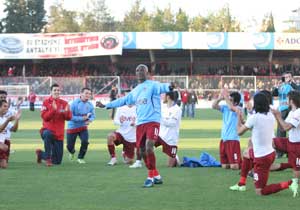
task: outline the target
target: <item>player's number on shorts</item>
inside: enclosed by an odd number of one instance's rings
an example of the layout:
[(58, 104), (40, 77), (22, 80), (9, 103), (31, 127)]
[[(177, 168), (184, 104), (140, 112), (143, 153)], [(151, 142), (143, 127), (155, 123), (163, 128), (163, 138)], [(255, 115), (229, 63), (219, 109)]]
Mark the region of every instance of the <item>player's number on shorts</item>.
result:
[(172, 155), (176, 155), (177, 150), (178, 149), (174, 147), (173, 149), (172, 147), (171, 153)]
[(157, 136), (159, 135), (159, 131), (158, 128), (154, 128), (154, 135)]
[(300, 164), (300, 158), (296, 158), (296, 166), (298, 166), (299, 168)]

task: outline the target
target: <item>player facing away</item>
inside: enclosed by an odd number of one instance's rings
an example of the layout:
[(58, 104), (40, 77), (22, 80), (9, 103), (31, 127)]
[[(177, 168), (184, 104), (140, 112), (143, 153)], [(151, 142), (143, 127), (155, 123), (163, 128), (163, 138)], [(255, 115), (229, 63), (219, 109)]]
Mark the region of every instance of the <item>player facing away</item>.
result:
[(117, 164), (117, 159), (115, 151), (115, 145), (117, 146), (121, 144), (123, 144), (123, 152), (122, 154), (124, 163), (128, 164), (132, 164), (134, 160), (134, 154), (136, 143), (136, 107), (132, 105), (128, 105), (117, 108), (117, 110), (114, 119), (114, 124), (119, 126), (119, 130), (118, 128), (115, 132), (110, 133), (107, 137), (107, 145), (109, 153), (112, 159), (108, 162), (108, 165), (114, 166), (113, 165)]
[(163, 101), (162, 110), (162, 114), (160, 124), (160, 128), (158, 141), (155, 142), (155, 147), (162, 145), (162, 151), (166, 154), (168, 155), (168, 167), (175, 167), (180, 165), (178, 155), (177, 157), (177, 152), (178, 148), (177, 146), (179, 138), (179, 131), (181, 119), (182, 112), (180, 107), (176, 104), (177, 98), (177, 92), (169, 92), (165, 94)]
[(62, 99), (60, 99), (60, 88), (58, 84), (53, 84), (50, 89), (51, 93), (50, 97), (46, 98), (43, 102), (41, 110), (42, 126), (40, 130), (41, 136), (44, 143), (44, 147), (45, 151), (38, 149), (36, 150), (37, 162), (39, 165), (43, 159), (46, 163), (46, 166), (52, 166), (53, 164), (57, 165), (61, 164), (62, 159), (63, 155), (63, 145), (64, 135), (65, 121), (72, 119), (72, 114), (69, 107), (68, 103)]
[(136, 146), (140, 151), (144, 160), (146, 166), (148, 170), (148, 177), (144, 183), (144, 187), (148, 188), (154, 186), (154, 184), (162, 184), (162, 178), (159, 173), (156, 167), (156, 159), (154, 151), (154, 145), (158, 138), (161, 115), (161, 107), (160, 94), (168, 92), (173, 90), (174, 86), (167, 83), (161, 83), (147, 79), (148, 75), (148, 68), (145, 64), (141, 64), (136, 67), (136, 74), (139, 84), (127, 95), (123, 97), (117, 99), (109, 103), (104, 106), (101, 102), (98, 102), (98, 106), (102, 108), (107, 107), (105, 108), (109, 109), (122, 106), (135, 104), (136, 106), (137, 119), (136, 138)]
[(274, 184), (267, 185), (268, 178), (269, 176), (270, 168), (275, 159), (275, 152), (272, 146), (272, 139), (274, 134), (275, 120), (274, 116), (269, 110), (269, 102), (265, 94), (259, 93), (254, 96), (254, 109), (255, 113), (249, 116), (245, 124), (242, 123), (242, 112), (238, 110), (238, 134), (240, 135), (244, 134), (248, 130), (252, 130), (251, 138), (253, 147), (254, 157), (254, 182), (256, 190), (256, 195), (267, 195), (281, 191), (290, 187), (295, 195), (295, 190), (292, 186), (292, 181), (291, 180)]
[[(21, 116), (21, 112), (20, 111), (15, 114), (17, 115), (11, 115), (7, 117), (6, 114), (8, 111), (8, 105), (7, 101), (3, 100), (0, 100), (0, 168), (7, 168), (8, 164), (8, 161), (10, 153), (10, 140), (11, 132), (16, 132), (18, 129), (19, 120)], [(14, 121), (14, 123), (11, 122)]]
[[(292, 179), (292, 183), (290, 187), (292, 188), (294, 193), (294, 198), (298, 193), (299, 176), (300, 166), (300, 92), (298, 91), (292, 91), (288, 93), (288, 102), (291, 110), (290, 111), (286, 119), (284, 121), (283, 119), (280, 112), (277, 110), (273, 109), (272, 111), (279, 125), (280, 129), (284, 130), (285, 131), (289, 131), (289, 136), (287, 143), (288, 161), (291, 166), (292, 165), (294, 178)], [(281, 150), (281, 148), (277, 149)]]
[[(220, 159), (222, 168), (238, 170), (241, 162), (240, 139), (237, 133), (237, 125), (238, 119), (236, 111), (242, 109), (237, 105), (239, 105), (241, 96), (238, 92), (232, 92), (229, 96), (227, 90), (224, 89), (220, 94), (218, 99), (213, 102), (212, 108), (218, 110), (222, 112), (223, 120), (220, 145)], [(225, 99), (227, 105), (219, 105), (220, 101)]]
[(81, 89), (80, 98), (75, 99), (70, 105), (70, 109), (72, 113), (72, 117), (70, 121), (68, 121), (67, 132), (67, 149), (69, 152), (69, 159), (74, 162), (75, 158), (75, 144), (78, 135), (81, 141), (81, 146), (78, 155), (77, 163), (81, 164), (85, 164), (86, 162), (84, 158), (88, 149), (89, 141), (88, 125), (95, 120), (95, 114), (94, 105), (89, 101), (92, 94), (91, 89), (85, 87)]

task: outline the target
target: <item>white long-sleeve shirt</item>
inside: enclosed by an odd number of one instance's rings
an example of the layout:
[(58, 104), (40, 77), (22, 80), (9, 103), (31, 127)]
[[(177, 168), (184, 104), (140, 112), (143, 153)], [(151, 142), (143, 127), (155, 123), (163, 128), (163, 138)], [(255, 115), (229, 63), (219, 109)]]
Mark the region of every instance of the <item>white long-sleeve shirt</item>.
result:
[(123, 106), (118, 108), (117, 109), (116, 114), (114, 120), (114, 124), (120, 126), (118, 130), (116, 132), (120, 133), (126, 141), (131, 142), (136, 142), (136, 126), (132, 126), (131, 124), (133, 123), (136, 125), (136, 119), (137, 121), (136, 112), (136, 106), (128, 107), (130, 106)]
[(173, 106), (169, 107), (168, 108), (167, 104), (163, 104), (162, 107), (162, 115), (160, 124), (160, 128), (159, 135), (161, 139), (165, 141), (168, 145), (172, 145), (173, 146), (177, 145), (179, 138), (179, 131), (181, 119), (181, 116), (182, 112), (179, 106), (175, 104)]

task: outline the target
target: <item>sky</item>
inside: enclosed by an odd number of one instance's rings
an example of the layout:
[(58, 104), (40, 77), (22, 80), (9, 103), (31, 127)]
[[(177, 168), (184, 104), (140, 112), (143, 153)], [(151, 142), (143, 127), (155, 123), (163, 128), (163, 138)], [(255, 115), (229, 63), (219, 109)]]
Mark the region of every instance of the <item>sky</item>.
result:
[[(275, 22), (275, 26), (276, 32), (280, 32), (288, 27), (288, 24), (283, 22), (287, 20), (292, 16), (297, 14), (291, 11), (300, 8), (300, 0), (247, 0), (249, 1), (241, 0), (142, 0), (142, 5), (150, 12), (154, 11), (157, 7), (162, 9), (166, 7), (170, 4), (175, 13), (180, 7), (191, 16), (195, 16), (199, 15), (205, 16), (210, 12), (216, 12), (227, 4), (228, 4), (232, 14), (239, 21), (240, 21), (247, 31), (258, 31), (258, 27), (259, 27), (265, 14), (272, 12)], [(135, 0), (106, 0), (107, 7), (111, 13), (117, 20), (121, 20), (124, 16), (125, 13), (129, 11)], [(45, 0), (46, 11), (50, 6), (50, 5), (56, 2), (63, 2), (63, 4), (66, 9), (82, 11), (85, 4), (88, 0)], [(2, 17), (3, 4), (4, 0), (0, 0), (0, 17)]]

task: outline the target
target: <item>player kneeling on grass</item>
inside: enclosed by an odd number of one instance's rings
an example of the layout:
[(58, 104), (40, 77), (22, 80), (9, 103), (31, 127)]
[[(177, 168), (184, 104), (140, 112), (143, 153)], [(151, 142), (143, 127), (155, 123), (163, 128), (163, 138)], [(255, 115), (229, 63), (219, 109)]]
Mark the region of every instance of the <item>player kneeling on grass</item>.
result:
[(278, 110), (272, 109), (272, 111), (279, 125), (280, 129), (284, 130), (285, 131), (289, 131), (288, 136), (289, 134), (289, 137), (286, 146), (288, 154), (288, 163), (292, 166), (294, 178), (292, 179), (293, 183), (292, 183), (291, 187), (295, 189), (294, 193), (294, 197), (298, 194), (298, 190), (300, 165), (300, 92), (298, 91), (292, 91), (288, 93), (288, 100), (289, 106), (291, 110), (285, 120), (281, 117), (281, 113)]
[(123, 152), (122, 154), (124, 163), (128, 164), (132, 164), (134, 160), (134, 153), (136, 141), (136, 106), (131, 105), (127, 105), (125, 106), (119, 107), (116, 112), (116, 114), (114, 118), (114, 124), (120, 126), (119, 129), (114, 132), (110, 133), (107, 138), (107, 145), (109, 153), (112, 159), (108, 162), (108, 165), (114, 166), (113, 165), (117, 164), (117, 159), (115, 151), (115, 145), (117, 146), (121, 144), (123, 144)]
[[(221, 135), (220, 148), (220, 159), (222, 168), (238, 170), (240, 166), (241, 161), (240, 139), (237, 133), (237, 121), (238, 123), (237, 111), (243, 109), (239, 105), (241, 97), (238, 92), (232, 92), (229, 96), (228, 91), (224, 89), (220, 94), (219, 98), (212, 103), (212, 108), (218, 110), (222, 112), (223, 118), (223, 122)], [(219, 105), (220, 101), (225, 100), (227, 105)]]
[(89, 101), (92, 93), (90, 88), (84, 87), (81, 91), (80, 98), (74, 100), (70, 105), (70, 109), (72, 113), (72, 117), (70, 121), (68, 121), (67, 136), (67, 148), (69, 152), (69, 159), (74, 162), (75, 158), (75, 142), (78, 135), (81, 141), (81, 146), (78, 155), (77, 163), (82, 164), (86, 163), (84, 159), (86, 153), (88, 149), (89, 141), (89, 136), (88, 127), (90, 123), (94, 121), (95, 117), (95, 113), (93, 104)]
[(182, 112), (181, 109), (176, 103), (178, 96), (177, 97), (177, 92), (169, 92), (165, 94), (163, 101), (162, 110), (162, 114), (161, 118), (159, 136), (158, 141), (155, 142), (155, 147), (162, 145), (162, 151), (169, 156), (168, 161), (168, 167), (175, 167), (180, 165), (178, 156), (177, 155), (177, 146), (179, 138), (179, 130)]
[[(285, 189), (290, 188), (295, 196), (297, 189), (293, 188), (292, 181), (280, 182), (281, 183), (267, 185), (268, 178), (269, 176), (270, 168), (275, 159), (275, 152), (272, 146), (272, 140), (274, 133), (275, 119), (273, 115), (270, 111), (269, 102), (265, 94), (259, 93), (254, 96), (254, 109), (255, 113), (248, 118), (245, 124), (242, 123), (242, 112), (237, 110), (238, 116), (238, 134), (240, 135), (244, 134), (247, 130), (252, 129), (252, 134), (251, 138), (253, 146), (254, 158), (254, 177), (256, 192), (257, 195), (267, 195), (278, 192)], [(230, 187), (231, 190), (241, 191), (240, 186), (237, 188)]]
[[(19, 110), (15, 115), (11, 115), (8, 117), (5, 116), (8, 110), (8, 105), (7, 101), (3, 100), (0, 100), (0, 168), (7, 168), (8, 164), (8, 160), (10, 152), (10, 139), (9, 141), (11, 131), (16, 132), (18, 128), (18, 123), (21, 116), (21, 112)], [(14, 120), (14, 123), (10, 122)]]

